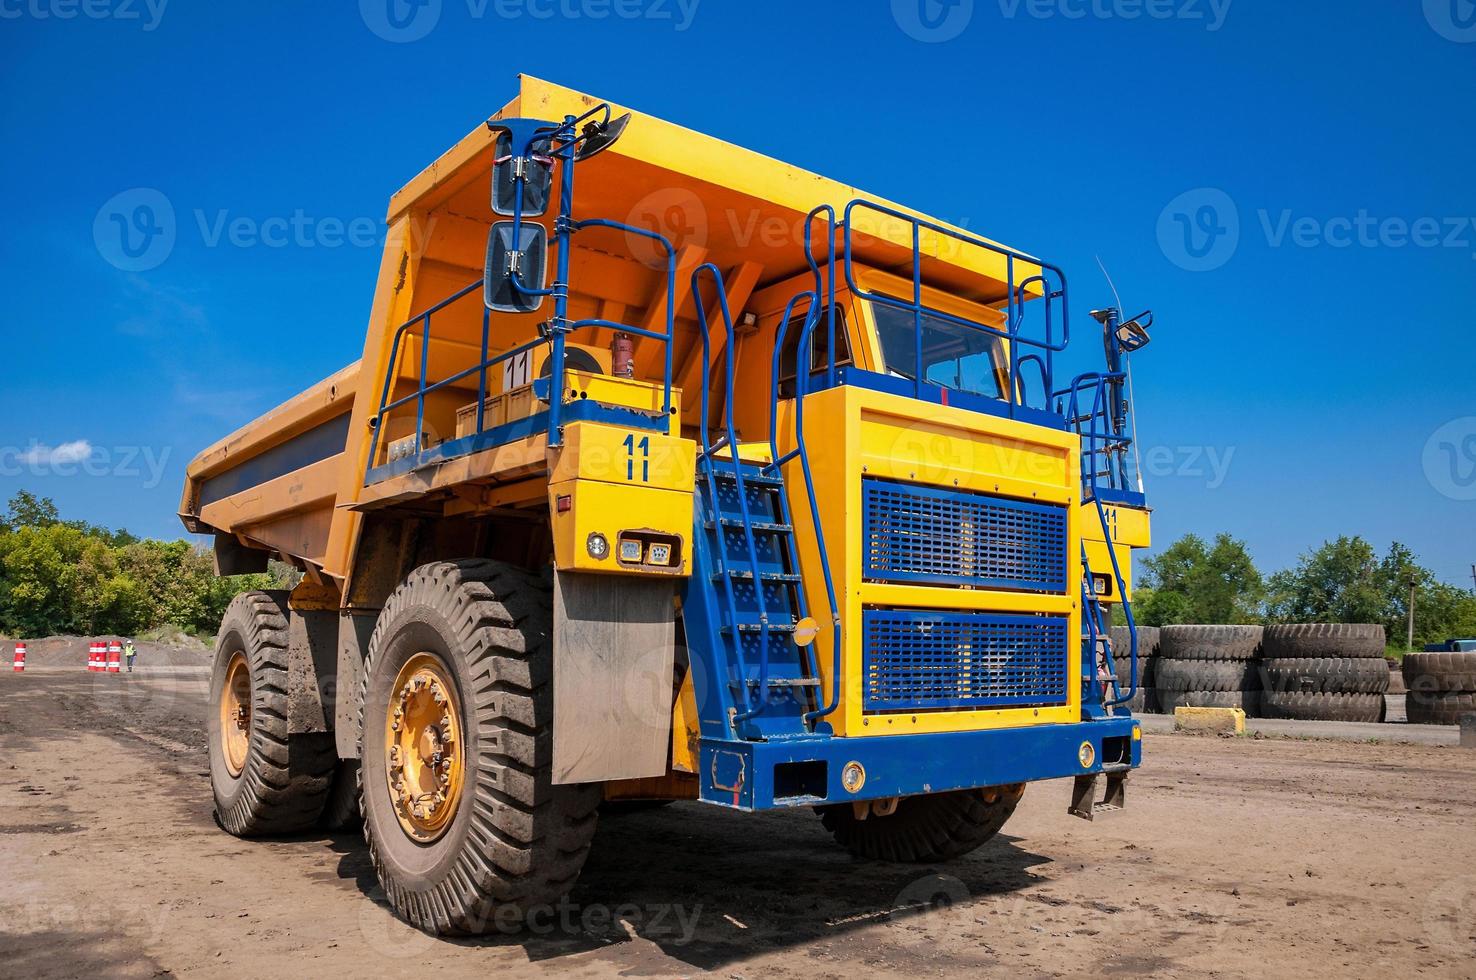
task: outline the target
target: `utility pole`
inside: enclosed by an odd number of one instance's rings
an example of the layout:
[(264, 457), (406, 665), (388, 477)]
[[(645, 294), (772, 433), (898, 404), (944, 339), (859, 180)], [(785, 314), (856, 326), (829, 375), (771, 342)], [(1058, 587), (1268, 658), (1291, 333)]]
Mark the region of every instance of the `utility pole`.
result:
[(1411, 574), (1409, 585), (1409, 601), (1407, 611), (1408, 616), (1407, 635), (1407, 652), (1414, 652), (1414, 627), (1417, 578)]
[(1471, 567), (1473, 581), (1473, 585), (1476, 585), (1476, 563), (1473, 563)]

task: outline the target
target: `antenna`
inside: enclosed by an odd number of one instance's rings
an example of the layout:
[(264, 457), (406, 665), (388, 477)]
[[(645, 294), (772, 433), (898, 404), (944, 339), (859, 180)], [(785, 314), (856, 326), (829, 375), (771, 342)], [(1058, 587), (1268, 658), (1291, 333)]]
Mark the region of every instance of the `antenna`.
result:
[[(1144, 487), (1140, 448), (1138, 439), (1131, 359), (1128, 353), (1124, 351), (1123, 360), (1126, 368), (1129, 406), (1129, 418), (1132, 431), (1132, 443), (1134, 455), (1134, 465), (1139, 493), (1144, 493)], [(1125, 310), (1114, 282), (1099, 255), (1094, 254), (1094, 258), (1099, 266), (1114, 296), (1114, 301), (1120, 317)], [(1476, 579), (1476, 565), (1473, 565), (1473, 579)]]

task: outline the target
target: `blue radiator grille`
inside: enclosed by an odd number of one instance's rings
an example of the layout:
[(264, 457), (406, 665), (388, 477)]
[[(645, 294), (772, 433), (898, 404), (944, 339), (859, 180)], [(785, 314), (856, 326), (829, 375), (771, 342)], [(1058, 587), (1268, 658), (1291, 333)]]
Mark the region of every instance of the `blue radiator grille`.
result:
[(967, 585), (1065, 594), (1068, 579), (1067, 511), (1064, 506), (1020, 501), (974, 493), (863, 478), (864, 575), (869, 580), (923, 584)]
[(1066, 618), (990, 613), (958, 613), (917, 610), (869, 609), (863, 611), (863, 706), (866, 711), (914, 710), (1064, 705), (1068, 696), (1068, 623)]

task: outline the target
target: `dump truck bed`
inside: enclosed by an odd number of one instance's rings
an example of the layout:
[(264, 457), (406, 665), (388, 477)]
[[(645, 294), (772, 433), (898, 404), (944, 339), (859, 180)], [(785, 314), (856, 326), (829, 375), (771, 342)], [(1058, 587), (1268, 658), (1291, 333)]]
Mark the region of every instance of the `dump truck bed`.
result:
[[(480, 277), (491, 213), (488, 190), (496, 136), (480, 125), (392, 196), (388, 214), (389, 229), (361, 358), (202, 452), (190, 465), (180, 513), (186, 527), (280, 555), (310, 571), (342, 579), (353, 562), (371, 443), (371, 424), (385, 394), (411, 381), (412, 370), (395, 356), (396, 328)], [(680, 242), (683, 270), (708, 262), (735, 273), (751, 294), (805, 272), (805, 229), (811, 209), (823, 203), (837, 207), (864, 195), (855, 188), (635, 111), (623, 137), (580, 174), (575, 193), (576, 212), (654, 228)], [(599, 289), (574, 300), (611, 321), (658, 323), (667, 303), (660, 270), (628, 236), (603, 231), (574, 251), (575, 272)], [(918, 244), (932, 285), (981, 304), (1003, 305), (1010, 283), (1028, 278), (1029, 270), (991, 250), (958, 248), (957, 241), (922, 228)], [(912, 225), (876, 211), (854, 216), (852, 250), (876, 269), (910, 273)], [(556, 118), (582, 113), (600, 100), (527, 76), (520, 76), (519, 95), (496, 115)], [(675, 298), (685, 362), (694, 360), (697, 330), (690, 293), (682, 283)], [(530, 437), (522, 465), (537, 466), (545, 448)], [(432, 373), (454, 347), (447, 345), (427, 352)], [(652, 361), (650, 350), (637, 350), (637, 365)], [(916, 211), (881, 201), (899, 214), (918, 216)]]

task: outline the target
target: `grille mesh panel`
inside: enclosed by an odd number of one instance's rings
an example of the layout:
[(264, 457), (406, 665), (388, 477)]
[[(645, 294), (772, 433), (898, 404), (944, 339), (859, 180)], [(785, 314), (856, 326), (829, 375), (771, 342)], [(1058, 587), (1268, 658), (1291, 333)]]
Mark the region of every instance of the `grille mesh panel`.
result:
[(914, 710), (1064, 705), (1068, 694), (1068, 623), (1066, 618), (986, 613), (956, 613), (914, 610), (872, 609), (863, 611), (863, 706), (866, 711)]
[(973, 493), (867, 479), (863, 481), (863, 511), (865, 578), (875, 581), (967, 585), (1064, 594), (1067, 583), (1067, 512), (1064, 506), (1019, 501)]

